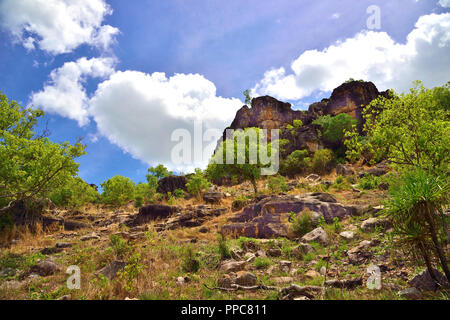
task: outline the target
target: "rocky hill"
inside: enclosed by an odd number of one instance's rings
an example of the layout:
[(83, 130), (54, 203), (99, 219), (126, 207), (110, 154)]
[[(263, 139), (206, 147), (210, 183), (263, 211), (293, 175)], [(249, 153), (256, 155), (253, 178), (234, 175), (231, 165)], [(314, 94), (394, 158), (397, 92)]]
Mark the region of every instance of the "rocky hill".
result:
[(282, 102), (270, 96), (263, 96), (252, 99), (251, 107), (244, 105), (241, 109), (237, 111), (236, 115), (230, 126), (224, 130), (223, 138), (226, 137), (226, 129), (244, 129), (250, 127), (255, 127), (268, 130), (268, 136), (271, 129), (279, 129), (292, 124), (294, 120), (301, 120), (303, 125), (294, 136), (290, 135), (280, 137), (291, 141), (288, 152), (298, 149), (307, 149), (313, 152), (317, 150), (322, 143), (317, 134), (318, 126), (311, 123), (320, 116), (329, 115), (334, 116), (343, 113), (350, 115), (357, 120), (359, 131), (363, 126), (362, 109), (379, 96), (387, 97), (387, 91), (380, 92), (372, 82), (354, 81), (345, 83), (334, 89), (329, 99), (323, 99), (322, 101), (311, 104), (307, 111), (293, 110), (290, 103)]

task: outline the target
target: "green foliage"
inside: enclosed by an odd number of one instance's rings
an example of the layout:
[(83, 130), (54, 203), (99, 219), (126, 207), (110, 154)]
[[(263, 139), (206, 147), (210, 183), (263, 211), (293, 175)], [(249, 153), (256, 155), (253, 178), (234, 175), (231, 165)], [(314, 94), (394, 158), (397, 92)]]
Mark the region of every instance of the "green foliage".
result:
[(147, 179), (151, 178), (152, 177), (156, 177), (158, 181), (159, 180), (163, 178), (173, 174), (172, 172), (167, 169), (164, 165), (160, 164), (155, 167), (150, 167), (148, 170)]
[(103, 193), (101, 194), (101, 198), (102, 202), (106, 204), (117, 205), (123, 205), (128, 202), (135, 198), (135, 184), (130, 178), (117, 175), (112, 178), (102, 183)]
[(128, 245), (127, 241), (118, 235), (114, 234), (110, 236), (111, 247), (112, 247), (114, 252), (118, 259), (122, 259), (127, 256), (132, 252), (132, 248)]
[(61, 144), (53, 143), (44, 135), (38, 135), (33, 131), (37, 122), (44, 114), (41, 110), (27, 109), (21, 107), (14, 101), (9, 101), (7, 97), (0, 92), (0, 211), (2, 206), (6, 206), (13, 201), (37, 197), (45, 198), (51, 192), (64, 185), (69, 179), (77, 174), (79, 165), (73, 160), (85, 154), (85, 146), (79, 143), (72, 145), (67, 142)]
[(313, 172), (319, 174), (323, 174), (329, 172), (333, 166), (334, 162), (334, 156), (333, 152), (329, 149), (320, 149), (315, 152), (313, 157), (311, 161), (311, 168)]
[(301, 120), (297, 119), (296, 119), (294, 120), (293, 121), (293, 127), (295, 128), (299, 128), (303, 126), (303, 122)]
[(254, 266), (258, 269), (264, 269), (270, 266), (271, 262), (269, 258), (263, 257), (256, 257), (253, 263), (254, 263)]
[(184, 256), (182, 260), (182, 270), (185, 272), (190, 272), (194, 273), (198, 271), (200, 268), (200, 264), (199, 260), (195, 257), (195, 254), (192, 247), (188, 246)]
[(388, 202), (388, 215), (392, 220), (394, 227), (394, 231), (400, 238), (400, 243), (404, 245), (407, 249), (411, 249), (413, 255), (421, 255), (429, 270), (433, 260), (433, 256), (439, 259), (448, 280), (450, 275), (444, 249), (448, 242), (447, 227), (449, 220), (448, 216), (444, 215), (443, 210), (444, 206), (448, 205), (450, 193), (450, 185), (448, 176), (436, 176), (422, 169), (418, 168), (413, 170), (407, 170), (399, 177), (397, 182), (390, 189), (390, 198)]
[(308, 210), (306, 210), (297, 214), (293, 213), (292, 211), (289, 215), (290, 227), (292, 231), (297, 237), (301, 237), (307, 233), (313, 230), (313, 221), (311, 212)]
[(192, 176), (191, 175), (188, 182), (186, 185), (187, 191), (191, 194), (196, 196), (200, 198), (202, 193), (206, 191), (210, 187), (210, 183), (209, 182), (205, 177), (203, 173), (200, 169), (197, 168)]
[(252, 99), (250, 95), (250, 90), (246, 89), (243, 93), (245, 100), (245, 104), (248, 106), (250, 106), (252, 101)]
[[(366, 146), (374, 155), (385, 157), (395, 165), (402, 167), (406, 166), (412, 168), (417, 167), (435, 172), (448, 172), (450, 160), (450, 108), (450, 82), (443, 86), (430, 89), (425, 88), (420, 82), (415, 82), (415, 86), (411, 89), (409, 93), (398, 95), (392, 92), (390, 98), (380, 97), (371, 102), (365, 109), (363, 114), (366, 121), (364, 130), (368, 138)], [(362, 150), (357, 140), (353, 148), (356, 155)]]
[(125, 284), (125, 289), (130, 293), (134, 291), (134, 279), (136, 279), (141, 272), (144, 267), (144, 265), (140, 263), (141, 259), (141, 255), (138, 253), (133, 253), (128, 260), (126, 265), (123, 270), (118, 273), (120, 279), (125, 281), (126, 285)]
[(353, 125), (356, 125), (356, 119), (344, 113), (342, 113), (335, 116), (328, 115), (320, 117), (312, 122), (315, 124), (319, 124), (322, 128), (323, 137), (330, 143), (342, 143), (345, 135), (345, 131), (347, 131), (351, 129)]
[(351, 184), (352, 183), (348, 180), (352, 178), (350, 177), (343, 177), (342, 175), (338, 175), (336, 179), (332, 186), (334, 189), (338, 191), (349, 190), (352, 188)]
[(311, 159), (310, 160), (309, 154), (307, 150), (295, 150), (285, 159), (281, 161), (280, 166), (280, 174), (287, 176), (293, 177), (297, 174), (301, 174), (309, 171)]
[(185, 197), (185, 193), (184, 190), (180, 189), (175, 189), (174, 192), (174, 196), (179, 199), (183, 199)]
[(365, 82), (365, 81), (361, 79), (359, 80), (355, 80), (354, 78), (350, 78), (346, 81), (344, 82), (347, 83), (356, 82), (354, 81), (358, 82)]
[(338, 217), (334, 217), (333, 220), (333, 229), (335, 233), (339, 233), (342, 229), (342, 223), (341, 225), (340, 221)]
[(268, 187), (272, 194), (273, 193), (279, 193), (288, 191), (288, 187), (286, 182), (286, 178), (285, 178), (282, 176), (270, 176), (268, 179)]
[(380, 177), (375, 176), (373, 175), (367, 174), (360, 178), (360, 179), (358, 183), (358, 188), (360, 188), (364, 190), (369, 190), (376, 189), (381, 182), (382, 182), (382, 178)]
[(156, 191), (153, 186), (148, 183), (140, 183), (135, 186), (135, 207), (140, 207), (148, 203), (154, 202), (153, 201)]
[[(258, 128), (247, 128), (244, 130), (238, 130), (234, 131), (233, 137), (222, 142), (207, 169), (207, 175), (210, 180), (215, 181), (228, 177), (250, 181), (254, 189), (255, 194), (257, 194), (257, 186), (256, 181), (261, 177), (261, 168), (269, 167), (270, 163), (266, 164), (262, 161), (260, 149), (264, 147), (267, 151), (262, 153), (267, 154), (270, 158), (271, 152), (271, 145), (263, 141), (263, 131)], [(232, 159), (232, 163), (227, 164), (227, 148), (232, 148), (234, 152), (230, 152)]]
[(65, 185), (52, 192), (50, 195), (50, 200), (56, 205), (62, 207), (68, 207), (77, 208), (84, 205), (97, 202), (99, 199), (99, 195), (97, 191), (91, 186), (84, 181), (79, 177), (69, 177)]
[(221, 234), (218, 237), (218, 252), (220, 256), (221, 260), (225, 260), (231, 258), (231, 252), (227, 241), (225, 237)]

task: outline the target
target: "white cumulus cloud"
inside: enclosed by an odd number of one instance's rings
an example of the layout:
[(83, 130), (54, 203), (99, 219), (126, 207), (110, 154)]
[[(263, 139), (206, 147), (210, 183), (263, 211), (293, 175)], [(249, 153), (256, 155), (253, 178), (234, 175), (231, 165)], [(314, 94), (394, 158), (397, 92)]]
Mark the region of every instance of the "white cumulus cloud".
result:
[(445, 8), (450, 8), (450, 0), (439, 0), (439, 5)]
[(187, 163), (177, 163), (172, 157), (172, 148), (180, 142), (172, 140), (172, 133), (178, 129), (183, 129), (188, 131), (194, 139), (194, 121), (201, 122), (202, 126), (200, 133), (202, 135), (208, 130), (214, 130), (220, 133), (233, 119), (236, 112), (243, 104), (239, 99), (228, 99), (216, 95), (216, 88), (214, 84), (199, 74), (178, 74), (168, 77), (163, 73), (148, 74), (136, 71), (120, 71), (113, 74), (110, 78), (99, 85), (97, 90), (90, 102), (90, 112), (95, 120), (100, 133), (134, 157), (150, 164), (162, 163), (174, 170), (192, 171), (196, 167), (205, 167), (214, 149), (218, 137), (212, 138), (201, 137), (203, 148), (196, 150), (201, 152), (200, 158), (194, 158), (194, 140), (191, 139), (192, 147), (192, 156)]
[(115, 60), (111, 58), (96, 58), (88, 59), (83, 57), (74, 62), (67, 62), (61, 67), (52, 71), (50, 75), (50, 80), (46, 83), (41, 91), (31, 94), (30, 100), (30, 104), (40, 108), (47, 112), (60, 115), (77, 121), (81, 127), (89, 122), (88, 103), (88, 98), (84, 87), (84, 83), (88, 77), (101, 78), (105, 78), (114, 72), (114, 64)]
[(373, 82), (381, 89), (393, 88), (402, 92), (410, 87), (413, 80), (423, 80), (426, 86), (442, 85), (447, 82), (450, 69), (450, 13), (444, 14), (431, 14), (420, 17), (412, 31), (408, 35), (405, 43), (399, 43), (395, 41), (385, 32), (363, 31), (353, 37), (337, 42), (321, 51), (317, 50), (311, 50), (303, 52), (291, 65), (291, 70), (287, 71), (283, 68), (274, 69), (266, 72), (263, 78), (253, 89), (253, 95), (261, 95), (266, 94), (274, 96), (280, 99), (297, 100), (308, 96), (317, 90), (328, 92), (350, 78), (369, 80)]
[(20, 41), (26, 49), (31, 50), (37, 47), (51, 54), (60, 54), (70, 52), (83, 44), (87, 44), (105, 49), (113, 42), (115, 35), (119, 33), (118, 29), (108, 25), (102, 25), (105, 16), (111, 14), (112, 10), (104, 0), (1, 0), (0, 5), (0, 22), (2, 27), (10, 31), (16, 41)]

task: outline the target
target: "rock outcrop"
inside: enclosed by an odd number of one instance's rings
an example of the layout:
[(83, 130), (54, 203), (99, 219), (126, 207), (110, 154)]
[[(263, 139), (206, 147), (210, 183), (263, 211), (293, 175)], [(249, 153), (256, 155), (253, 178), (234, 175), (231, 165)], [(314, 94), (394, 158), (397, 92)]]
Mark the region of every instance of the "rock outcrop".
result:
[[(280, 138), (289, 140), (290, 143), (286, 146), (285, 154), (289, 154), (294, 150), (303, 149), (308, 149), (311, 153), (323, 147), (323, 143), (317, 133), (318, 126), (311, 123), (320, 116), (326, 115), (330, 115), (334, 116), (343, 113), (347, 114), (355, 118), (358, 122), (358, 128), (361, 133), (364, 121), (362, 114), (363, 107), (367, 105), (373, 100), (381, 96), (388, 97), (388, 92), (379, 92), (375, 85), (371, 82), (357, 81), (351, 81), (345, 83), (334, 89), (329, 99), (323, 99), (322, 101), (311, 104), (307, 111), (293, 110), (291, 104), (283, 102), (269, 96), (263, 96), (252, 99), (251, 107), (246, 105), (237, 111), (235, 118), (231, 124), (227, 129), (244, 129), (250, 127), (255, 127), (268, 130), (268, 136), (270, 140), (270, 129), (279, 129), (293, 124), (293, 120), (302, 120), (303, 126), (289, 130), (283, 130)], [(226, 129), (223, 134), (223, 138), (226, 139)]]
[(289, 229), (288, 219), (290, 212), (299, 213), (306, 209), (316, 213), (324, 218), (326, 222), (331, 222), (336, 217), (341, 219), (347, 215), (357, 215), (357, 208), (337, 203), (334, 198), (322, 193), (309, 193), (305, 197), (297, 196), (274, 196), (265, 198), (254, 204), (249, 205), (229, 219), (230, 223), (222, 227), (222, 232), (236, 236), (243, 236), (257, 238), (266, 238), (287, 237)]

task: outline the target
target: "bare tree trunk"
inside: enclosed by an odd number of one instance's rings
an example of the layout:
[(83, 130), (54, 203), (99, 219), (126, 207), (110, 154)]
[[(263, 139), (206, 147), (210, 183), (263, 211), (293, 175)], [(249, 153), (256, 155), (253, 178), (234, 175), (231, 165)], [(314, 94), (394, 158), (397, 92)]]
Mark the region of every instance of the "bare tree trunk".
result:
[(440, 286), (439, 282), (436, 277), (433, 270), (430, 259), (426, 251), (424, 244), (421, 242), (419, 245), (420, 250), (424, 259), (427, 269), (430, 275), (430, 276), (437, 286)]

